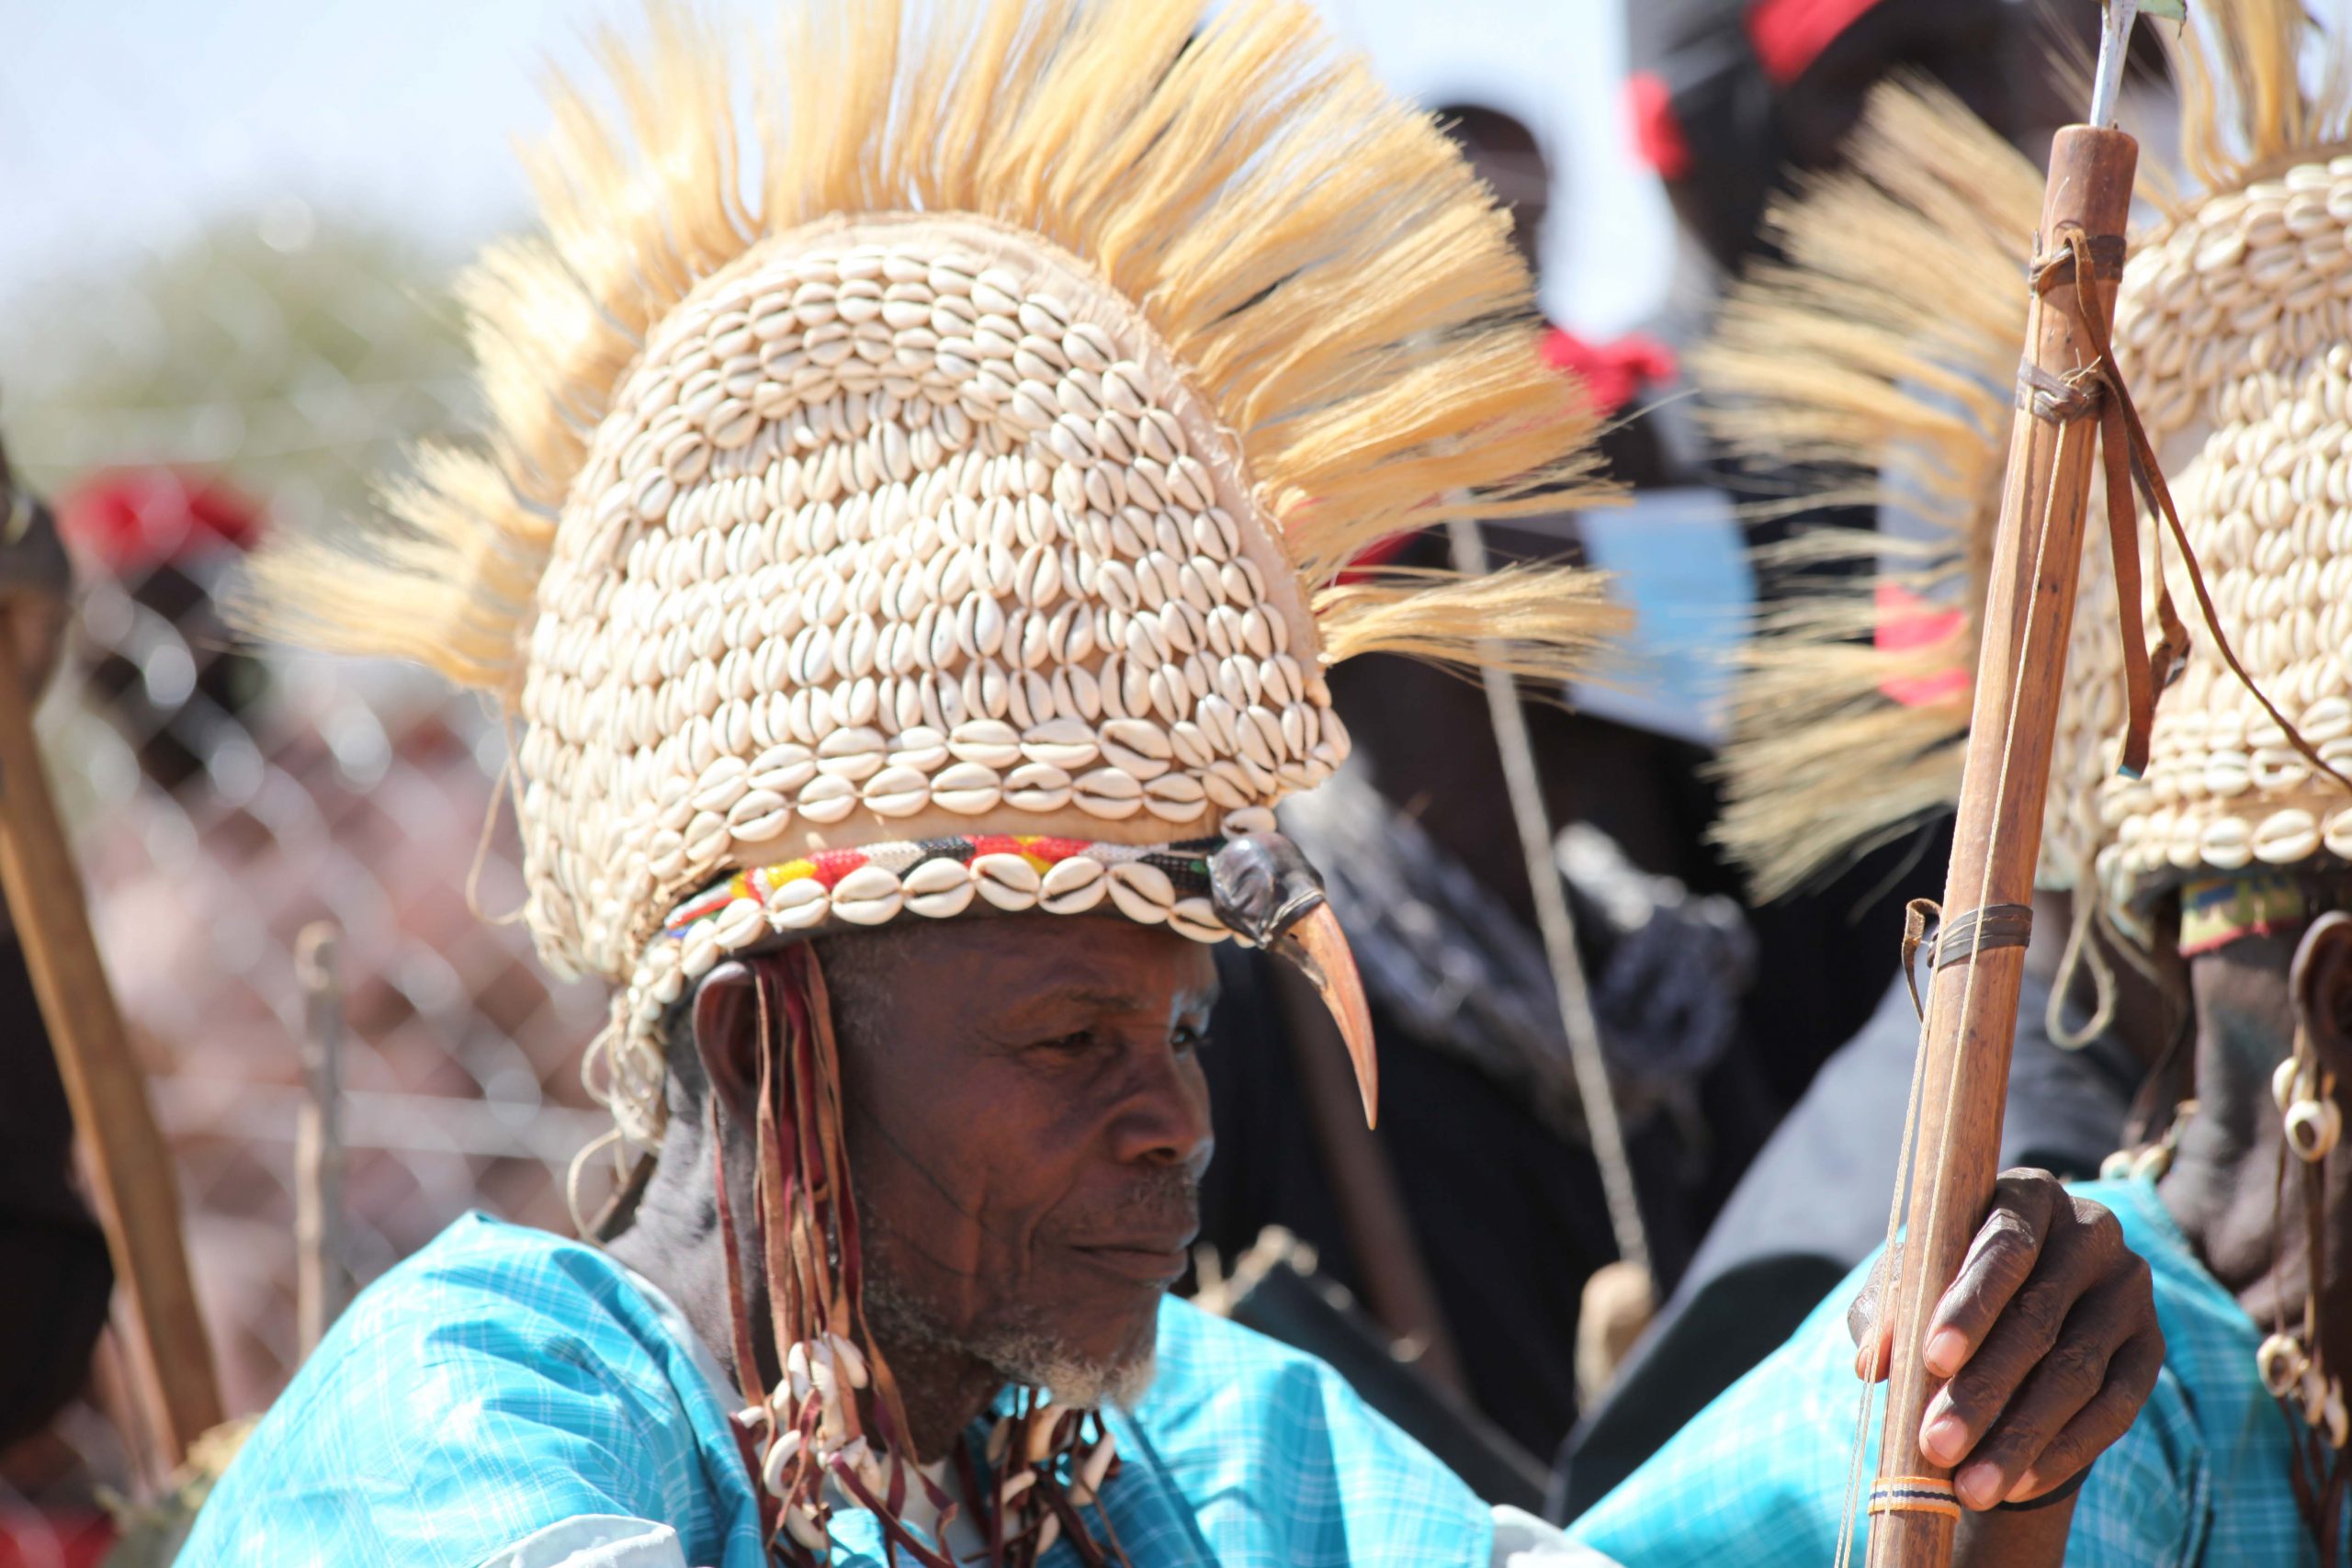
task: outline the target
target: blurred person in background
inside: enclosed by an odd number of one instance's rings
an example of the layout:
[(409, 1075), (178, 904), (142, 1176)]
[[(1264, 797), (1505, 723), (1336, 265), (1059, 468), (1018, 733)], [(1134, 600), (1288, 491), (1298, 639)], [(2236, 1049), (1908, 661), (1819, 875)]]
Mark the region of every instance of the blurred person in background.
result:
[[(1309, 1247), (1317, 1277), (1348, 1289), (1419, 1374), (1484, 1418), (1537, 1471), (1578, 1415), (1577, 1349), (1586, 1281), (1617, 1253), (1566, 1044), (1485, 690), (1454, 671), (1376, 653), (1331, 671), (1333, 700), (1354, 737), (1354, 756), (1329, 785), (1284, 808), (1284, 825), (1327, 872), (1331, 901), (1359, 955), (1390, 1092), (1377, 1141), (1344, 1126), (1345, 1097), (1318, 1105), (1314, 1012), (1288, 1003), (1279, 976), (1257, 954), (1223, 955), (1218, 1034), (1237, 1044), (1207, 1060), (1221, 1151), (1204, 1181), (1204, 1239), (1229, 1274), (1270, 1225)], [(1634, 1174), (1656, 1262), (1668, 1289), (1722, 1195), (1771, 1126), (1771, 1099), (1744, 1055), (1740, 1014), (1754, 953), (1737, 906), (1680, 880), (1715, 875), (1684, 746), (1633, 727), (1566, 710), (1555, 695), (1532, 689), (1521, 705), (1552, 823), (1577, 834), (1569, 888), (1612, 1069), (1633, 1128)], [(1639, 336), (1595, 346), (1554, 325), (1542, 337), (1544, 362), (1580, 384), (1603, 426), (1599, 448), (1609, 477), (1632, 483), (1655, 477), (1645, 423), (1620, 417), (1674, 367), (1662, 345)], [(1525, 123), (1487, 105), (1453, 103), (1434, 112), (1512, 220), (1512, 239), (1532, 269), (1550, 203), (1551, 165)], [(1575, 562), (1584, 558), (1573, 513), (1488, 522), (1487, 547), (1504, 562)], [(1358, 566), (1445, 570), (1450, 550), (1442, 529), (1389, 539), (1360, 558)]]
[[(93, 1539), (82, 1526), (96, 1508), (69, 1448), (51, 1438), (50, 1426), (90, 1382), (93, 1353), (107, 1322), (114, 1276), (105, 1238), (83, 1193), (74, 1160), (74, 1122), (11, 910), (0, 906), (0, 1497), (14, 1493), (51, 1517), (48, 1527), (62, 1540)], [(15, 476), (0, 453), (0, 615), (23, 688), (12, 700), (36, 704), (56, 665), (73, 583), (50, 508)], [(11, 1535), (11, 1509), (0, 1503), (0, 1545)]]

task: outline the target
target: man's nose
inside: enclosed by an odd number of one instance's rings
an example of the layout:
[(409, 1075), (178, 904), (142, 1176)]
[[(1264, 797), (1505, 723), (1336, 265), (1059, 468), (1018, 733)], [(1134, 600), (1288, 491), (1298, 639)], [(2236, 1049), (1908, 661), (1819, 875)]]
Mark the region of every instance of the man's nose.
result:
[(1193, 1058), (1164, 1042), (1139, 1051), (1136, 1075), (1114, 1118), (1111, 1131), (1114, 1154), (1121, 1162), (1185, 1167), (1194, 1177), (1206, 1168), (1214, 1145), (1206, 1083)]

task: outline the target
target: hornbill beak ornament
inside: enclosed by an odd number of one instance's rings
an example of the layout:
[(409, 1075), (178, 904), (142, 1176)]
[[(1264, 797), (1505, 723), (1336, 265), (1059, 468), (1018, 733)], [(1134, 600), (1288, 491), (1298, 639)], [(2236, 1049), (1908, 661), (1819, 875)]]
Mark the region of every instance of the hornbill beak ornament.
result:
[(1212, 899), (1219, 917), (1234, 931), (1295, 966), (1312, 983), (1335, 1021), (1353, 1065), (1368, 1127), (1376, 1126), (1378, 1070), (1369, 1009), (1349, 944), (1317, 875), (1295, 844), (1279, 833), (1237, 833), (1210, 861)]

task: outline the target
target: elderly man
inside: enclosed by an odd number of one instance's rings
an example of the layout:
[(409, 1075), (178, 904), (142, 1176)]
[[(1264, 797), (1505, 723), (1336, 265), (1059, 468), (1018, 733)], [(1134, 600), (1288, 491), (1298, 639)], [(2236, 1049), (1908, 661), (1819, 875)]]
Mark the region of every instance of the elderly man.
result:
[[(2345, 1561), (2349, 1443), (2342, 1376), (2352, 1348), (2343, 1262), (2352, 1246), (2352, 1192), (2336, 1147), (2352, 1067), (2352, 660), (2343, 587), (2352, 502), (2342, 479), (2352, 357), (2336, 254), (2352, 231), (2352, 164), (2305, 140), (2341, 106), (2307, 91), (2295, 64), (2317, 40), (2301, 8), (2201, 8), (2175, 50), (2186, 92), (2223, 110), (2185, 122), (2182, 161), (2215, 187), (2177, 213), (2127, 268), (2117, 308), (2119, 359), (2159, 450), (2220, 626), (2195, 625), (2180, 675), (2158, 698), (2145, 777), (2113, 774), (2121, 682), (2104, 545), (2089, 551), (2041, 866), (2177, 1004), (2193, 1043), (2194, 1096), (2162, 1136), (2110, 1164), (2119, 1178), (2073, 1190), (2111, 1209), (2151, 1269), (2166, 1362), (2137, 1425), (2086, 1472), (2075, 1497), (2067, 1563), (2300, 1564)], [(1817, 1562), (1834, 1540), (1846, 1446), (1814, 1425), (1852, 1406), (1852, 1348), (1841, 1311), (1817, 1310), (1792, 1338), (1577, 1523), (1575, 1535), (1634, 1568), (1734, 1561), (1765, 1566)], [(1995, 321), (1947, 282), (1908, 306), (1949, 353), (1952, 321)], [(2018, 265), (1990, 223), (1944, 254), (1984, 255), (1973, 276), (2013, 292)], [(1861, 832), (1851, 791), (1781, 818), (1784, 831)], [(2005, 413), (2019, 344), (2013, 335), (1984, 344), (1984, 405)], [(1945, 446), (1946, 474), (1998, 474), (1997, 454)], [(2129, 997), (2102, 1010), (2154, 1052), (2154, 1009), (2132, 1018)], [(1882, 230), (1855, 253), (1851, 287), (1867, 288), (1889, 238)], [(2029, 1402), (2088, 1371), (2052, 1362), (2023, 1395)], [(1909, 757), (1931, 756), (1932, 715), (1903, 739)], [(1842, 319), (1904, 321), (1854, 296)], [(1951, 1385), (1956, 1409), (1981, 1398), (1966, 1373)], [(1842, 297), (1813, 278), (1813, 299), (1831, 310)], [(2033, 1492), (2065, 1496), (2039, 1464)], [(1882, 274), (1881, 305), (1908, 286)], [(1945, 147), (1964, 146), (1965, 128), (1946, 122)]]
[[(397, 529), (282, 548), (259, 569), (270, 624), (327, 647), (417, 657), (514, 703), (529, 920), (548, 960), (616, 987), (590, 1074), (639, 1160), (588, 1246), (468, 1217), (356, 1303), (264, 1423), (206, 1506), (183, 1562), (741, 1568), (762, 1562), (1482, 1563), (1577, 1555), (1528, 1520), (1498, 1517), (1317, 1364), (1163, 1298), (1184, 1261), (1210, 1136), (1197, 1053), (1214, 987), (1206, 942), (1242, 939), (1301, 966), (1334, 1007), (1372, 1108), (1362, 992), (1318, 886), (1267, 809), (1344, 759), (1323, 667), (1365, 650), (1494, 658), (1555, 678), (1611, 624), (1590, 581), (1570, 570), (1330, 582), (1368, 541), (1462, 508), (1503, 514), (1577, 476), (1590, 412), (1541, 361), (1509, 228), (1448, 143), (1281, 0), (1144, 7), (993, 0), (944, 10), (845, 3), (806, 12), (761, 103), (765, 162), (748, 169), (734, 144), (733, 45), (663, 12), (649, 55), (612, 50), (621, 113), (568, 96), (538, 175), (550, 238), (494, 251), (469, 286), (496, 428), (492, 457), (425, 454)], [(2095, 1215), (2041, 1234), (2037, 1269), (2103, 1289), (2054, 1353), (2125, 1360), (2153, 1329)], [(2073, 1411), (2039, 1408), (1984, 1439), (2034, 1451)], [(1997, 1316), (2000, 1300), (1962, 1290), (1952, 1311)]]

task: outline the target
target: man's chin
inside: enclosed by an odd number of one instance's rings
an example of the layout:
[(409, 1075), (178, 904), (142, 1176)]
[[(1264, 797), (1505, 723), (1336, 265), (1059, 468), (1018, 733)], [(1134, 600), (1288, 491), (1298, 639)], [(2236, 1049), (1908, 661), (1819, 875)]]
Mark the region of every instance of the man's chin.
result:
[(1106, 1361), (1059, 1359), (1039, 1370), (1043, 1375), (1021, 1380), (1038, 1383), (1050, 1392), (1055, 1404), (1087, 1408), (1132, 1408), (1148, 1392), (1156, 1375), (1156, 1352), (1148, 1347), (1139, 1354)]

